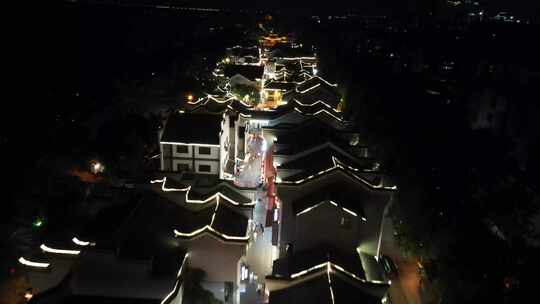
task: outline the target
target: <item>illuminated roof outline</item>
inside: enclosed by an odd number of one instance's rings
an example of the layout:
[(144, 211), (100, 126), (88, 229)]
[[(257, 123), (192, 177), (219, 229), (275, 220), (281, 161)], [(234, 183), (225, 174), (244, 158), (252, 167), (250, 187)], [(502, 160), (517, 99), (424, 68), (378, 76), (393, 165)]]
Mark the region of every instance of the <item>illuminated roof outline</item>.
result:
[[(225, 242), (248, 242), (250, 237), (249, 234), (250, 220), (239, 214), (225, 207), (220, 207), (219, 199), (215, 204), (215, 207), (210, 217), (209, 223), (190, 231), (182, 231), (178, 229), (174, 229), (174, 235), (177, 237), (192, 239), (197, 238), (206, 233), (213, 235)], [(210, 215), (203, 212), (198, 212), (198, 215), (205, 217)], [(236, 217), (236, 219), (229, 221), (224, 217), (232, 217)], [(226, 229), (233, 229), (235, 228), (239, 231), (223, 231)], [(238, 226), (234, 227), (230, 224), (235, 224)]]
[[(224, 201), (231, 205), (243, 207), (254, 207), (256, 203), (242, 196), (244, 202), (234, 200), (220, 191), (216, 191), (219, 189), (223, 189), (226, 187), (233, 191), (236, 191), (227, 183), (223, 182), (218, 184), (211, 188), (208, 193), (199, 194), (203, 196), (198, 199), (189, 196), (193, 186), (185, 186), (180, 184), (178, 188), (173, 188), (167, 187), (167, 176), (162, 179), (150, 180), (150, 184), (161, 183), (161, 190), (165, 192), (185, 192), (185, 202), (191, 204), (203, 204), (212, 203), (215, 201)], [(206, 197), (203, 195), (208, 195)]]
[(385, 186), (382, 178), (380, 184), (374, 184), (370, 181), (358, 175), (357, 173), (366, 172), (370, 173), (372, 172), (356, 168), (355, 168), (344, 163), (334, 156), (331, 157), (333, 165), (328, 168), (321, 170), (314, 174), (308, 176), (304, 178), (300, 178), (295, 180), (288, 180), (276, 181), (276, 183), (281, 184), (298, 185), (319, 177), (328, 173), (335, 170), (340, 170), (344, 172), (348, 175), (361, 182), (365, 185), (372, 189), (377, 190), (382, 190), (393, 191), (397, 190), (397, 186)]

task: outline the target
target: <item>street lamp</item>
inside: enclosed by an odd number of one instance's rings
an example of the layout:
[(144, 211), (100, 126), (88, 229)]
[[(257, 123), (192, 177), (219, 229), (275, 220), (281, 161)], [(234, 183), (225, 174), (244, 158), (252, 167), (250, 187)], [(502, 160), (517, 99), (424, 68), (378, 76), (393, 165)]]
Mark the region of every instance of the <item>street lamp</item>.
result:
[(194, 98), (194, 96), (192, 94), (188, 94), (187, 97), (187, 99), (190, 103)]

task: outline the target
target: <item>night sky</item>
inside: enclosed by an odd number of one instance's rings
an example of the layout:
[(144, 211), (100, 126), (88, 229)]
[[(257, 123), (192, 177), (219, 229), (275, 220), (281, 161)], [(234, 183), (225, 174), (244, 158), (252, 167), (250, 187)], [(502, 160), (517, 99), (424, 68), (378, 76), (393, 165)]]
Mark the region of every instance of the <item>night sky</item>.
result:
[[(342, 0), (322, 1), (302, 0), (288, 1), (284, 0), (264, 1), (256, 1), (238, 0), (225, 2), (217, 0), (204, 0), (202, 1), (185, 1), (188, 5), (199, 6), (226, 7), (251, 7), (258, 8), (299, 9), (303, 10), (314, 9), (318, 9), (326, 11), (331, 10), (356, 10), (377, 13), (382, 13), (391, 14), (397, 12), (413, 12), (419, 9), (425, 8), (436, 5), (438, 3), (444, 3), (445, 0), (364, 0), (358, 1)], [(488, 9), (494, 12), (499, 11), (508, 11), (517, 14), (522, 14), (530, 16), (538, 15), (540, 11), (540, 2), (532, 0), (481, 0), (480, 3)]]

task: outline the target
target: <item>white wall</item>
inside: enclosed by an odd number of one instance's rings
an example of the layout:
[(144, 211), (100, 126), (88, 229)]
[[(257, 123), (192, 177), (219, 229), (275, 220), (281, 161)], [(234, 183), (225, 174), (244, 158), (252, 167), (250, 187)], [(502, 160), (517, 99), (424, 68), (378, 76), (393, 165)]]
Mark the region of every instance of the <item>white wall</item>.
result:
[[(193, 154), (193, 146), (189, 145), (172, 145), (172, 155), (173, 157), (186, 158), (191, 158)], [(188, 152), (186, 153), (178, 153), (178, 147), (180, 146), (187, 146)]]
[(173, 159), (172, 164), (172, 171), (181, 171), (178, 169), (178, 165), (181, 164), (185, 164), (189, 166), (189, 170), (193, 170), (192, 164), (193, 164), (192, 160), (188, 159)]
[(192, 148), (194, 148), (195, 152), (194, 158), (199, 159), (213, 159), (217, 160), (219, 159), (220, 147), (214, 146), (209, 147), (210, 149), (210, 154), (200, 154), (199, 152), (199, 148), (200, 150), (201, 146), (196, 146), (196, 145)]
[(231, 282), (235, 284), (238, 282), (238, 262), (245, 254), (245, 244), (227, 244), (211, 236), (205, 234), (197, 238), (190, 240), (179, 240), (181, 246), (189, 252), (189, 267), (203, 269), (206, 273), (205, 281), (212, 282)]
[[(195, 160), (194, 164), (195, 166), (194, 170), (193, 171), (197, 173), (206, 174), (218, 175), (219, 173), (219, 160)], [(210, 172), (200, 171), (199, 169), (199, 165), (209, 165), (210, 167)]]
[[(230, 119), (228, 115), (224, 115), (222, 122), (222, 130), (220, 136), (220, 152), (219, 154), (220, 162), (219, 175), (222, 179), (224, 175), (223, 172), (226, 167), (226, 162), (229, 157), (229, 155), (232, 151), (230, 150), (235, 147), (231, 147), (230, 142), (231, 144), (230, 135)], [(228, 149), (225, 147), (228, 146)]]

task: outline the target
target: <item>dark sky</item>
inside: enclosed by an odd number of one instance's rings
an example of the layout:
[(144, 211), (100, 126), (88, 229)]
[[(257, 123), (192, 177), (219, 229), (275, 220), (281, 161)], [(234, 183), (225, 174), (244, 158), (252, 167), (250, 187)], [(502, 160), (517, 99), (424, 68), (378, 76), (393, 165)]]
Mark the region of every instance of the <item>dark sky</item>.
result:
[[(228, 1), (220, 0), (189, 0), (184, 2), (194, 6), (207, 6), (220, 7), (229, 6), (244, 7), (267, 8), (279, 8), (286, 9), (290, 8), (303, 9), (317, 8), (323, 10), (340, 10), (345, 9), (386, 12), (389, 14), (396, 11), (406, 10), (413, 11), (418, 8), (427, 7), (434, 5), (438, 2), (443, 3), (447, 0), (267, 0), (263, 1), (249, 0), (232, 0)], [(489, 9), (495, 11), (502, 10), (529, 15), (540, 14), (540, 0), (477, 0)]]

